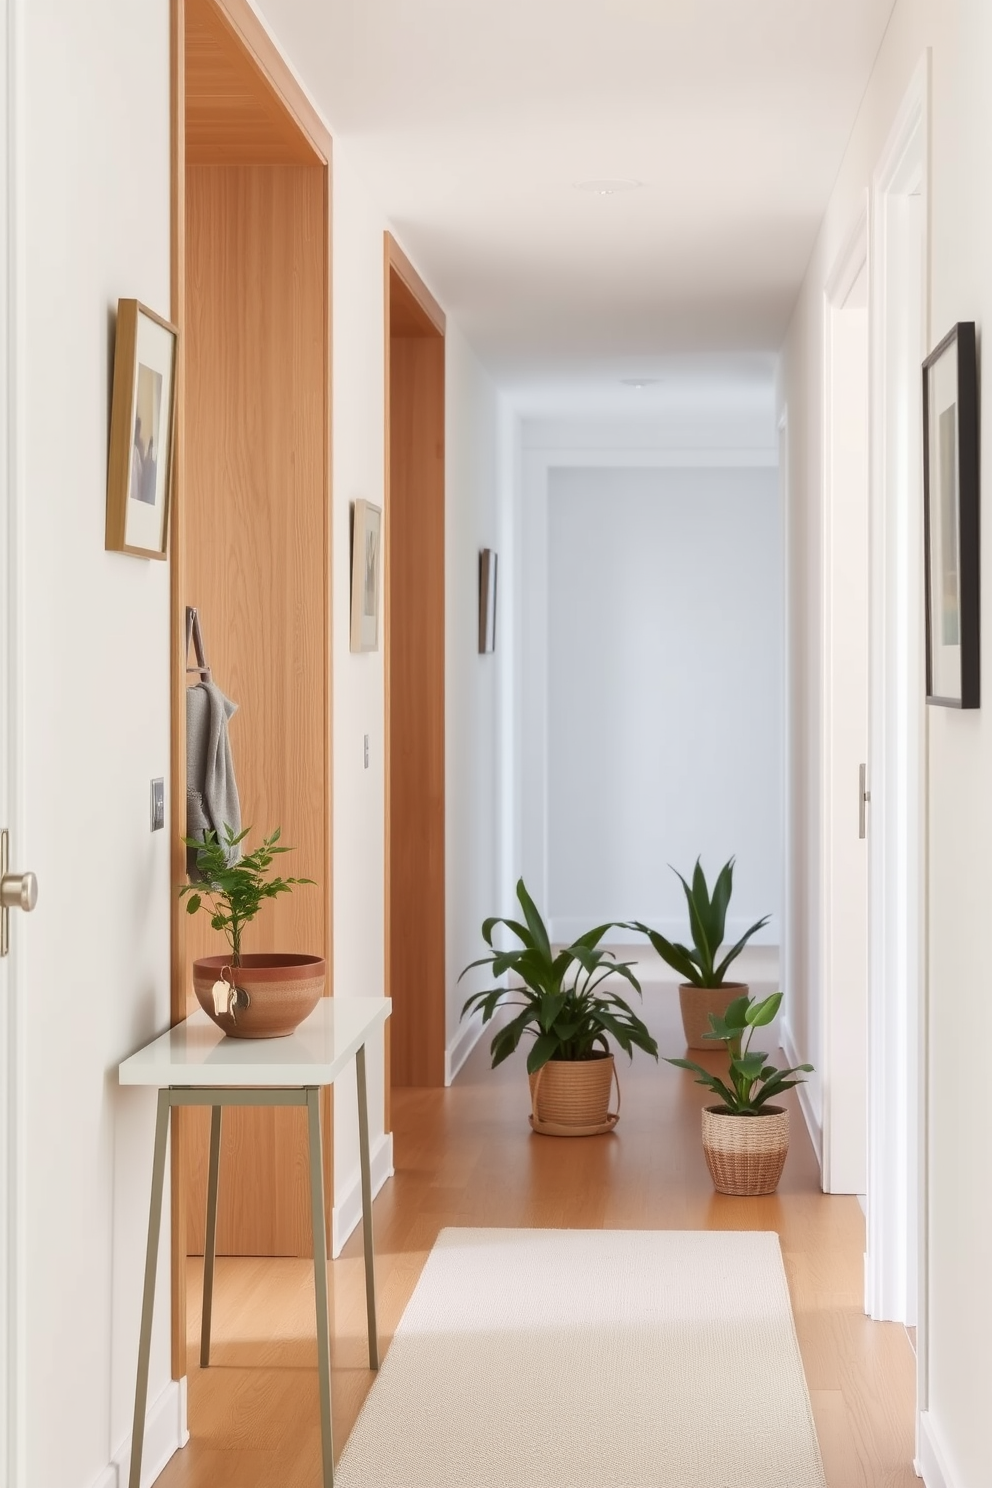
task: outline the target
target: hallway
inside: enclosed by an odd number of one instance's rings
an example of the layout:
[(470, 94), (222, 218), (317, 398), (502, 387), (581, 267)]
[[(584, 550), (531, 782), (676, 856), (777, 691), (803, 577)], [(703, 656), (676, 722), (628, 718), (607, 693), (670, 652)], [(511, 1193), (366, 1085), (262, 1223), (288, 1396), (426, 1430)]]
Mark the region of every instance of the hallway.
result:
[[(705, 1097), (688, 1074), (638, 1056), (630, 1067), (621, 1059), (622, 1119), (616, 1136), (570, 1141), (534, 1137), (528, 1132), (524, 1073), (520, 1054), (493, 1072), (488, 1069), (487, 1041), (479, 1042), (451, 1089), (400, 1091), (394, 1101), (396, 1177), (376, 1203), (379, 1300), (383, 1343), (387, 1345), (438, 1232), (445, 1225), (607, 1228), (776, 1229), (782, 1241), (802, 1354), (830, 1488), (909, 1488), (918, 1481), (913, 1472), (915, 1379), (912, 1349), (902, 1326), (869, 1322), (862, 1310), (864, 1223), (857, 1199), (822, 1195), (813, 1153), (796, 1101), (791, 1099), (792, 1148), (777, 1196), (738, 1201), (714, 1195), (700, 1149), (698, 1110)], [(220, 1260), (213, 1329), (215, 1366), (206, 1374), (196, 1367), (199, 1315), (200, 1263), (189, 1263), (189, 1446), (175, 1456), (158, 1482), (164, 1488), (300, 1488), (319, 1479), (319, 1434), (312, 1336), (312, 1275), (310, 1261)], [(365, 1361), (361, 1236), (356, 1232), (331, 1270), (332, 1351), (336, 1449), (339, 1453), (372, 1380)], [(644, 1014), (663, 1052), (682, 1053), (677, 1001), (672, 983), (645, 983)], [(744, 973), (760, 974), (768, 954), (762, 947)]]

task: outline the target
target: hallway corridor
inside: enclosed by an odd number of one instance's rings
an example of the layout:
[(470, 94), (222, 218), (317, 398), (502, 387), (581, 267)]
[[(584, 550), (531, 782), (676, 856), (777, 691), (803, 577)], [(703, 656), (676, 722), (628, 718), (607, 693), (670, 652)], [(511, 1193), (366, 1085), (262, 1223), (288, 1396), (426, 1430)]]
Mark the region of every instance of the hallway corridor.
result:
[[(525, 1077), (519, 1055), (492, 1073), (483, 1039), (449, 1090), (404, 1090), (394, 1097), (396, 1175), (375, 1204), (382, 1341), (387, 1345), (439, 1230), (448, 1225), (606, 1228), (775, 1229), (781, 1237), (801, 1347), (829, 1488), (910, 1488), (919, 1481), (913, 1473), (914, 1359), (903, 1327), (869, 1322), (860, 1308), (865, 1226), (857, 1199), (822, 1195), (813, 1153), (796, 1101), (791, 1100), (792, 1146), (779, 1192), (770, 1198), (739, 1200), (714, 1195), (701, 1153), (698, 1112), (705, 1096), (688, 1074), (639, 1056), (630, 1067), (621, 1056), (622, 1120), (613, 1136), (569, 1141), (533, 1137), (528, 1130)], [(200, 1263), (189, 1263), (189, 1445), (174, 1457), (159, 1481), (163, 1488), (306, 1488), (319, 1481), (319, 1435), (312, 1333), (312, 1273), (309, 1261), (221, 1259), (218, 1266), (214, 1319), (214, 1368), (198, 1370)], [(373, 1378), (365, 1366), (365, 1326), (360, 1233), (331, 1266), (332, 1353), (336, 1451), (340, 1451)], [(664, 1053), (682, 1053), (677, 997), (671, 983), (645, 982), (644, 1014)]]

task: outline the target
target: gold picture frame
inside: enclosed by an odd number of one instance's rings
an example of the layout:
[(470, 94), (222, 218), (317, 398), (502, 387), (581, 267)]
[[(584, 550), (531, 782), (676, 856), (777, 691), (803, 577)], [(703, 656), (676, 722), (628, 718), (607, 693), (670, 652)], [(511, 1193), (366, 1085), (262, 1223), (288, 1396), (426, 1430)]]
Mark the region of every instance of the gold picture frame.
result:
[(357, 500), (354, 505), (352, 552), (351, 619), (350, 649), (353, 653), (374, 652), (379, 649), (380, 582), (381, 568), (382, 512), (380, 508), (364, 500)]
[(162, 560), (167, 558), (172, 487), (178, 329), (135, 299), (121, 299), (118, 303), (114, 363), (107, 493), (106, 550)]

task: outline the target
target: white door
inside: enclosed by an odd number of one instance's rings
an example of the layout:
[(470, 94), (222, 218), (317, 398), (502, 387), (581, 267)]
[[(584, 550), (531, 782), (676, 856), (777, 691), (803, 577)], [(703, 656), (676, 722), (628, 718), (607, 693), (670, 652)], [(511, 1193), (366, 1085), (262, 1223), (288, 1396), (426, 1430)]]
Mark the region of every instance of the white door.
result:
[(866, 785), (868, 757), (869, 589), (869, 357), (867, 217), (864, 213), (830, 279), (824, 304), (825, 406), (822, 550), (822, 652), (821, 899), (822, 925), (821, 992), (823, 1052), (823, 1187), (826, 1192), (865, 1195), (867, 1184), (868, 879)]

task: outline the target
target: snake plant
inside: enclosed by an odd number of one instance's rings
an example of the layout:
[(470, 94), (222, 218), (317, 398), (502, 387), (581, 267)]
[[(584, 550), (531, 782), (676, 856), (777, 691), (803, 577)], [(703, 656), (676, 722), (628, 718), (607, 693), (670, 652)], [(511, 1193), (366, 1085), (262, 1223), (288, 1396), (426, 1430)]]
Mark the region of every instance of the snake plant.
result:
[(751, 926), (718, 963), (716, 959), (723, 943), (727, 911), (732, 892), (734, 860), (733, 856), (720, 871), (711, 894), (699, 858), (696, 863), (691, 886), (679, 872), (673, 869), (682, 884), (688, 905), (692, 949), (666, 938), (641, 922), (630, 922), (627, 927), (645, 935), (665, 962), (680, 974), (684, 982), (702, 988), (717, 989), (723, 986), (728, 969), (744, 948), (750, 938), (769, 922), (770, 916), (766, 916)]

